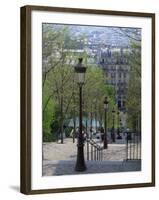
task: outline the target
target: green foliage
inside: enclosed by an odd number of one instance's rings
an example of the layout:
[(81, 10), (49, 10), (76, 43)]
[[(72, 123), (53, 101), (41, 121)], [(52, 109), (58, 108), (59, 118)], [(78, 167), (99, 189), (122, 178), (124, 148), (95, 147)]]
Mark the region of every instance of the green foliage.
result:
[[(111, 116), (111, 112), (114, 105), (115, 104), (114, 95), (115, 94), (113, 89), (112, 86), (110, 86), (106, 85), (105, 80), (105, 76), (103, 72), (103, 70), (96, 66), (88, 66), (86, 76), (86, 83), (84, 87), (84, 100), (86, 107), (86, 111), (89, 113), (93, 112), (96, 116), (100, 124), (100, 126), (103, 126), (104, 114), (104, 104), (103, 106), (104, 99), (107, 95), (109, 103), (108, 116)], [(108, 127), (111, 127), (112, 123), (112, 121), (110, 117), (108, 117)]]
[(50, 100), (46, 108), (45, 112), (43, 112), (43, 125), (44, 137), (44, 141), (50, 141), (50, 140), (52, 137), (51, 130), (51, 126), (50, 126), (51, 124), (54, 120), (54, 109), (53, 111), (54, 105), (53, 100)]
[[(77, 62), (79, 57), (83, 57), (83, 64), (87, 66), (86, 78), (86, 82), (83, 88), (83, 99), (84, 115), (90, 118), (92, 112), (95, 118), (95, 115), (101, 126), (103, 126), (104, 110), (103, 103), (105, 96), (108, 96), (109, 104), (109, 108), (108, 115), (112, 116), (111, 115), (112, 108), (115, 103), (114, 98), (114, 90), (111, 86), (107, 86), (104, 73), (102, 69), (97, 66), (93, 65), (88, 65), (89, 58), (86, 52), (85, 45), (87, 41), (86, 35), (81, 35), (75, 36), (70, 34), (69, 27), (54, 26), (47, 24), (49, 25), (43, 25), (43, 137), (44, 141), (54, 141), (59, 136), (63, 133), (64, 125), (67, 125), (67, 120), (79, 116), (79, 91), (79, 86), (75, 82), (74, 67)], [(108, 117), (108, 127), (112, 127), (112, 121), (111, 117)], [(69, 136), (70, 128), (67, 127), (65, 130), (67, 136)], [(76, 51), (76, 49), (84, 49), (81, 51)]]
[(128, 89), (128, 96), (126, 105), (128, 110), (127, 117), (127, 122), (128, 126), (132, 129), (135, 129), (138, 118), (141, 114), (141, 42), (132, 42), (131, 45), (131, 53), (129, 58), (130, 62), (130, 73)]

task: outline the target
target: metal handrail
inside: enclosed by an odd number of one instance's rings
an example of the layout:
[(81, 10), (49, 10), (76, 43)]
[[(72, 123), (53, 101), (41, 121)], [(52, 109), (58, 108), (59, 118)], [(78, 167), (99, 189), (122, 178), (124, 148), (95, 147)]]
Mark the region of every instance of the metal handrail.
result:
[(134, 133), (128, 132), (130, 133), (126, 133), (126, 160), (141, 160), (141, 137), (139, 133)]
[(103, 145), (102, 147), (98, 144), (92, 139), (86, 139), (87, 145), (87, 160), (101, 161), (103, 158)]

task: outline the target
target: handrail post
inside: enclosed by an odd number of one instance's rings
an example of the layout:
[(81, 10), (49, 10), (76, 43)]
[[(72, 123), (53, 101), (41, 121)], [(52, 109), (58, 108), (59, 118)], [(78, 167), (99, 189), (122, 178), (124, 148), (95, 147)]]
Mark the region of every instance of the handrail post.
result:
[(127, 141), (126, 146), (126, 160), (128, 160), (128, 134), (127, 132), (126, 143)]
[(92, 143), (90, 143), (91, 145), (91, 160), (93, 160), (93, 148)]
[[(103, 147), (102, 147), (96, 143), (96, 142), (91, 139), (88, 139), (87, 142), (87, 160), (89, 160), (102, 161), (103, 157)], [(89, 147), (90, 144), (90, 149)], [(90, 157), (89, 155), (90, 153)]]
[(87, 137), (87, 160), (89, 160), (89, 142)]

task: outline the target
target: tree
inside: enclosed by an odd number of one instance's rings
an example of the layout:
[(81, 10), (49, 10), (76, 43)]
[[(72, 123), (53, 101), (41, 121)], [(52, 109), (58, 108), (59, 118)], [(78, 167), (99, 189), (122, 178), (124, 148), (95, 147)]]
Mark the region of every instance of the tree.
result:
[[(59, 123), (59, 128), (58, 132), (60, 133), (61, 137), (61, 143), (63, 143), (63, 134), (64, 122), (69, 111), (71, 106), (71, 102), (73, 97), (74, 77), (74, 70), (73, 66), (78, 56), (78, 52), (74, 49), (76, 46), (76, 38), (71, 35), (68, 26), (61, 26), (47, 25), (43, 27), (43, 124), (47, 124), (51, 123), (52, 125), (54, 118), (47, 112), (51, 112), (48, 108), (51, 104), (54, 108), (52, 111), (58, 110), (60, 112)], [(44, 134), (48, 131), (48, 127), (43, 126)], [(82, 54), (83, 58), (85, 54), (84, 51)], [(77, 37), (82, 38), (80, 35)], [(45, 116), (49, 116), (49, 118)]]
[[(102, 127), (103, 123), (104, 110), (103, 103), (105, 96), (108, 96), (109, 102), (109, 111), (108, 115), (110, 114), (110, 110), (111, 110), (114, 104), (114, 92), (112, 87), (105, 84), (105, 76), (103, 70), (96, 66), (88, 66), (86, 77), (86, 83), (84, 89), (84, 102), (86, 106), (87, 115), (91, 118), (90, 119), (91, 121), (93, 117), (94, 118), (99, 121), (100, 126)], [(112, 123), (109, 117), (108, 124)]]
[(137, 41), (131, 43), (131, 51), (129, 56), (130, 64), (130, 73), (128, 89), (127, 105), (128, 113), (128, 119), (127, 119), (129, 127), (130, 127), (135, 130), (136, 130), (136, 124), (139, 117), (141, 120), (141, 42)]
[[(83, 89), (84, 108), (84, 112), (85, 116), (92, 118), (94, 116), (100, 123), (101, 127), (103, 123), (103, 116), (104, 110), (103, 105), (104, 97), (108, 96), (110, 103), (110, 107), (111, 109), (115, 101), (114, 100), (114, 93), (112, 87), (106, 85), (104, 72), (97, 65), (93, 65), (89, 64), (90, 55), (88, 55), (87, 50), (87, 38), (85, 34), (81, 34), (75, 35), (70, 30), (72, 26), (62, 25), (43, 24), (43, 131), (45, 138), (55, 138), (55, 134), (56, 135), (60, 136), (61, 143), (63, 143), (63, 139), (64, 127), (66, 122), (68, 118), (75, 118), (78, 114), (79, 97), (78, 90), (78, 86), (75, 82), (74, 71), (74, 67), (77, 63), (79, 57), (83, 57), (83, 64), (87, 67), (86, 78), (86, 82)], [(108, 120), (110, 125), (112, 120)]]

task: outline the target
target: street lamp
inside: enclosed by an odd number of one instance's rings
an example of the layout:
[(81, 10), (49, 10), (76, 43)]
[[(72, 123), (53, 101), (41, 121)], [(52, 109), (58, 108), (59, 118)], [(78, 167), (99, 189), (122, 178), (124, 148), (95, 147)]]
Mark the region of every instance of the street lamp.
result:
[(114, 126), (115, 114), (115, 110), (114, 107), (112, 111), (113, 119), (113, 125), (111, 134), (112, 142), (115, 142), (115, 133)]
[(76, 81), (79, 86), (79, 131), (78, 135), (77, 152), (77, 157), (75, 169), (77, 171), (85, 171), (86, 169), (86, 167), (84, 157), (84, 139), (82, 131), (82, 86), (84, 85), (85, 81), (86, 66), (85, 68), (82, 63), (83, 59), (81, 58), (79, 58), (79, 62), (78, 63), (74, 68), (75, 69)]
[(104, 104), (105, 118), (105, 122), (104, 126), (105, 130), (104, 137), (104, 149), (107, 149), (108, 148), (107, 139), (107, 117), (108, 105), (109, 101), (108, 103), (107, 97), (105, 97)]
[(117, 139), (122, 139), (121, 135), (120, 134), (120, 113), (119, 109), (117, 113), (118, 117), (118, 123), (117, 136), (118, 134)]

